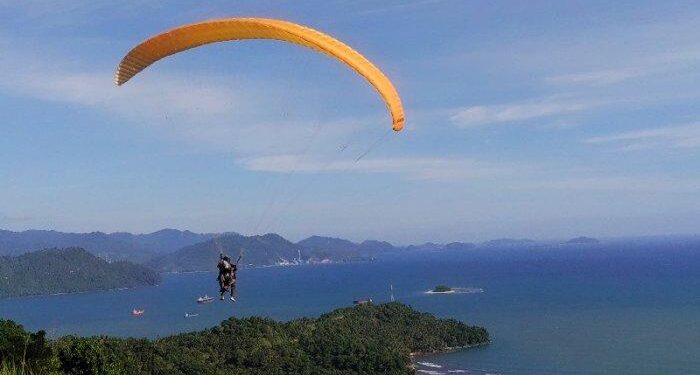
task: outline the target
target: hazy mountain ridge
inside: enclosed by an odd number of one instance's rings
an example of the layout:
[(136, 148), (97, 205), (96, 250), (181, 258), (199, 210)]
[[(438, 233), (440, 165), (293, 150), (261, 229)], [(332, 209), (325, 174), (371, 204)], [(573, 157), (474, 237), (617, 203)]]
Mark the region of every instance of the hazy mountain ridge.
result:
[(495, 256), (511, 256), (508, 254), (559, 248), (573, 250), (580, 248), (586, 250), (606, 245), (614, 245), (621, 248), (670, 243), (700, 244), (700, 236), (695, 235), (677, 236), (655, 236), (598, 240), (590, 237), (578, 237), (562, 241), (543, 241), (503, 238), (478, 243), (466, 242), (454, 242), (443, 244), (429, 242), (417, 245), (396, 246), (384, 241), (368, 240), (359, 243), (337, 237), (312, 236), (295, 243), (275, 234), (247, 236), (232, 232), (221, 234), (208, 233), (202, 234), (171, 229), (166, 229), (148, 234), (135, 234), (120, 232), (108, 234), (100, 232), (84, 233), (65, 233), (53, 231), (30, 230), (22, 232), (0, 231), (0, 254), (22, 254), (31, 250), (58, 247), (82, 247), (94, 254), (108, 260), (127, 260), (145, 264), (160, 272), (214, 271), (221, 251), (235, 259), (243, 250), (242, 266), (262, 266), (371, 260), (377, 257), (406, 252), (441, 251), (472, 251), (476, 254), (491, 254)]
[(294, 243), (276, 234), (246, 236), (232, 232), (224, 234), (206, 233), (196, 233), (186, 230), (165, 229), (147, 234), (136, 234), (121, 232), (107, 234), (102, 232), (82, 233), (65, 233), (56, 231), (30, 230), (22, 232), (0, 231), (0, 255), (16, 255), (47, 248), (81, 247), (109, 261), (126, 260), (145, 264), (161, 272), (213, 271), (221, 251), (235, 258), (244, 249), (243, 265), (262, 266), (308, 263), (343, 262), (373, 259), (378, 256), (394, 252), (413, 251), (467, 251), (475, 249), (510, 248), (525, 246), (542, 246), (541, 242), (525, 239), (499, 239), (477, 244), (469, 242), (456, 242), (440, 244), (430, 242), (418, 245), (396, 246), (384, 241), (368, 240), (358, 243), (342, 238), (319, 236), (312, 236)]
[(160, 282), (160, 275), (154, 271), (144, 266), (122, 261), (110, 263), (80, 248), (69, 248), (65, 249), (50, 249), (38, 251), (14, 257), (4, 256), (0, 258), (0, 298), (4, 297), (45, 294), (78, 292), (122, 288), (150, 285), (154, 285)]
[(265, 235), (245, 236), (238, 234), (223, 235), (201, 243), (185, 247), (173, 253), (158, 257), (147, 263), (150, 267), (163, 272), (214, 271), (221, 252), (236, 260), (239, 254), (244, 254), (240, 264), (251, 266), (264, 266), (309, 263), (336, 262), (344, 262), (370, 259), (381, 252), (396, 250), (391, 244), (379, 241), (365, 241), (359, 244), (344, 239), (316, 236), (294, 243), (279, 235), (270, 233)]
[(213, 238), (216, 234), (199, 234), (188, 231), (182, 231), (171, 229), (165, 229), (149, 234), (135, 234), (120, 232), (108, 234), (102, 232), (80, 233), (67, 233), (50, 230), (30, 230), (19, 232), (0, 230), (0, 255), (18, 255), (48, 248), (57, 248), (78, 247), (83, 248), (96, 255), (109, 260), (127, 260), (137, 262), (143, 262), (157, 255), (175, 251), (186, 246)]
[(589, 237), (581, 236), (582, 237), (578, 237), (570, 239), (569, 240), (564, 242), (564, 244), (597, 244), (601, 242), (597, 239)]
[(123, 232), (113, 233), (109, 235), (123, 241), (137, 244), (142, 247), (150, 250), (155, 253), (160, 254), (171, 253), (185, 246), (187, 246), (208, 240), (219, 235), (215, 233), (195, 233), (188, 230), (181, 231), (179, 230), (166, 228), (149, 234), (134, 234)]
[(185, 247), (173, 253), (158, 257), (147, 263), (151, 267), (159, 271), (169, 272), (210, 271), (215, 270), (221, 252), (228, 255), (235, 261), (239, 254), (244, 254), (240, 264), (247, 265), (272, 265), (282, 263), (298, 258), (300, 247), (276, 234), (269, 234), (258, 236), (245, 236), (238, 234), (229, 234), (220, 236), (210, 240)]
[(303, 258), (318, 261), (325, 259), (340, 261), (344, 260), (347, 261), (359, 258), (368, 258), (378, 255), (383, 252), (394, 251), (398, 249), (389, 243), (375, 240), (366, 240), (361, 243), (357, 243), (344, 239), (331, 237), (317, 236), (312, 236), (296, 243), (301, 247)]
[(496, 239), (487, 241), (481, 244), (481, 246), (494, 247), (505, 247), (529, 245), (537, 244), (537, 241), (529, 239), (522, 239), (504, 238)]
[(216, 269), (219, 253), (223, 252), (235, 259), (243, 250), (244, 254), (241, 264), (251, 266), (266, 266), (308, 263), (345, 262), (368, 260), (386, 254), (410, 251), (467, 251), (479, 248), (515, 247), (519, 244), (538, 244), (532, 240), (500, 240), (479, 245), (467, 242), (454, 242), (446, 244), (426, 243), (421, 245), (395, 246), (387, 242), (372, 240), (356, 243), (346, 239), (321, 236), (312, 236), (298, 242), (293, 243), (276, 234), (268, 234), (260, 236), (245, 236), (238, 234), (218, 236), (208, 241), (183, 248), (174, 253), (155, 258), (147, 264), (157, 270), (165, 272), (211, 271)]
[(442, 250), (443, 246), (444, 245), (437, 244), (432, 242), (428, 242), (423, 244), (417, 245), (409, 245), (403, 248), (403, 249), (411, 251), (435, 251)]

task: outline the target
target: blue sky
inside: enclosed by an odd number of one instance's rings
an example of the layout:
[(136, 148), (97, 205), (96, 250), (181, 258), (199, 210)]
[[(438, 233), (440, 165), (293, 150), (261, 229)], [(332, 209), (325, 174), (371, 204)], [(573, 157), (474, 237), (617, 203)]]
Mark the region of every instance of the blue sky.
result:
[[(0, 1), (0, 228), (16, 230), (35, 228), (69, 231), (146, 232), (168, 227), (201, 231), (276, 232), (295, 240), (313, 234), (341, 236), (357, 240), (376, 238), (402, 243), (429, 241), (477, 241), (499, 237), (564, 238), (578, 235), (609, 236), (700, 232), (699, 168), (700, 134), (700, 7), (696, 2), (572, 1), (276, 1), (203, 2), (197, 1)], [(314, 27), (345, 41), (375, 62), (395, 83), (405, 102), (407, 121), (405, 132), (384, 136), (391, 123), (381, 100), (361, 78), (326, 56), (276, 42), (228, 43), (197, 49), (160, 62), (121, 88), (111, 82), (116, 64), (132, 46), (153, 34), (184, 23), (229, 16), (282, 18)], [(355, 158), (380, 141), (359, 163)]]

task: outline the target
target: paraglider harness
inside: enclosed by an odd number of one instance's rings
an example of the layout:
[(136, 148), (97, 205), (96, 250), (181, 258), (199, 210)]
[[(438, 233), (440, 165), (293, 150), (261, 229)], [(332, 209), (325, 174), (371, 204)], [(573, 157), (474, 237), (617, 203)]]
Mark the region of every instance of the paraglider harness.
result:
[(222, 295), (228, 291), (230, 291), (233, 297), (236, 280), (236, 276), (238, 264), (242, 257), (240, 254), (236, 262), (237, 263), (231, 263), (230, 257), (224, 256), (221, 252), (219, 264), (216, 266), (219, 270), (219, 274), (217, 279), (219, 283), (220, 287), (220, 292)]

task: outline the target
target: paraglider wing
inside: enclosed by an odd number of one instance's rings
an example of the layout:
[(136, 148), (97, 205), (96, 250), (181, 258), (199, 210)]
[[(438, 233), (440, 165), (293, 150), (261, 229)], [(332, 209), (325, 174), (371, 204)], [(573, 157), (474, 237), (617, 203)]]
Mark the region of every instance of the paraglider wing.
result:
[(392, 129), (399, 132), (404, 126), (404, 113), (400, 97), (393, 84), (376, 66), (355, 50), (330, 36), (316, 30), (290, 22), (272, 19), (256, 18), (230, 18), (226, 19), (211, 20), (179, 27), (150, 38), (133, 49), (121, 60), (115, 75), (115, 84), (121, 85), (158, 60), (185, 50), (212, 43), (228, 41), (255, 39), (269, 39), (283, 41), (306, 47), (325, 54), (342, 62), (366, 79), (377, 91), (385, 102), (392, 117)]

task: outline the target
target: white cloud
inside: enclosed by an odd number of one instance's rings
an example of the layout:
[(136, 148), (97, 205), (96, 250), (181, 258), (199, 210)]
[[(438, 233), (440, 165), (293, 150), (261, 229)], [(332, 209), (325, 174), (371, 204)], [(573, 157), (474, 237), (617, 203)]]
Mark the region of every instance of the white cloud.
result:
[[(469, 175), (486, 174), (488, 168), (471, 163), (436, 159), (400, 159), (365, 160), (356, 164), (353, 157), (347, 162), (338, 161), (322, 167), (324, 155), (335, 154), (339, 147), (352, 145), (348, 151), (357, 154), (374, 141), (379, 129), (380, 118), (371, 117), (347, 119), (310, 120), (300, 119), (280, 119), (282, 109), (258, 92), (265, 90), (238, 84), (231, 84), (230, 79), (198, 76), (196, 84), (178, 76), (185, 74), (151, 71), (119, 88), (112, 83), (112, 71), (88, 69), (72, 66), (59, 59), (53, 64), (42, 63), (33, 56), (5, 55), (0, 57), (0, 91), (10, 95), (80, 106), (118, 115), (132, 126), (146, 126), (160, 128), (164, 134), (193, 144), (195, 148), (215, 151), (232, 152), (246, 169), (271, 172), (288, 172), (294, 163), (302, 173), (323, 170), (337, 172), (345, 170), (379, 173), (397, 173), (403, 176), (422, 179), (463, 177)], [(296, 96), (306, 95), (298, 90)]]
[[(250, 83), (229, 77), (205, 75), (198, 71), (195, 79), (187, 79), (193, 75), (180, 72), (152, 71), (120, 87), (113, 84), (111, 71), (77, 65), (71, 59), (53, 58), (50, 63), (34, 54), (15, 51), (0, 56), (0, 92), (9, 95), (80, 106), (117, 115), (133, 126), (158, 127), (164, 134), (209, 150), (235, 152), (238, 157), (262, 156), (271, 153), (296, 153), (310, 141), (335, 147), (348, 139), (357, 129), (376, 127), (377, 118), (357, 118), (352, 120), (332, 119), (321, 121), (287, 118), (284, 113), (286, 104), (276, 103), (277, 98), (262, 94), (270, 87), (264, 87), (265, 82)], [(295, 97), (301, 101), (310, 94), (298, 89)], [(308, 100), (312, 104), (318, 101)]]
[(683, 125), (640, 130), (590, 138), (585, 140), (584, 143), (597, 144), (613, 144), (622, 145), (620, 149), (629, 151), (653, 148), (696, 148), (700, 147), (700, 122)]
[[(572, 115), (589, 112), (638, 110), (642, 103), (647, 110), (658, 108), (673, 100), (674, 104), (695, 102), (700, 95), (694, 83), (697, 79), (700, 60), (700, 45), (697, 40), (699, 13), (689, 12), (681, 16), (671, 17), (663, 21), (647, 22), (636, 24), (604, 24), (605, 27), (579, 28), (573, 32), (551, 33), (525, 38), (520, 37), (482, 46), (472, 51), (460, 51), (458, 56), (442, 58), (449, 69), (463, 69), (470, 72), (484, 72), (487, 78), (499, 71), (494, 80), (495, 88), (503, 79), (521, 80), (533, 94), (532, 99), (518, 102), (495, 102), (491, 105), (470, 106), (456, 110), (451, 119), (456, 126), (469, 127), (524, 122), (542, 119), (567, 122)], [(506, 89), (526, 87), (508, 82)]]
[[(213, 77), (204, 78), (204, 84), (196, 86), (186, 80), (170, 75), (151, 72), (140, 79), (120, 87), (115, 86), (112, 81), (113, 71), (103, 70), (76, 65), (72, 59), (54, 56), (42, 57), (32, 53), (17, 52), (17, 47), (0, 56), (0, 90), (10, 95), (28, 97), (49, 101), (81, 105), (119, 114), (130, 119), (151, 120), (161, 117), (164, 112), (190, 119), (204, 115), (219, 116), (232, 110), (231, 102), (239, 102), (244, 99), (228, 87), (218, 84)], [(9, 45), (11, 41), (5, 41), (4, 45)]]
[(504, 104), (468, 107), (460, 109), (450, 118), (453, 123), (461, 127), (472, 127), (525, 121), (542, 118), (546, 118), (580, 112), (600, 106), (603, 104), (595, 100), (555, 96), (529, 101)]
[(422, 180), (449, 180), (496, 177), (512, 174), (516, 170), (523, 170), (523, 166), (518, 167), (482, 162), (471, 159), (454, 159), (427, 157), (373, 158), (365, 158), (359, 161), (332, 159), (326, 160), (296, 155), (277, 155), (245, 159), (241, 162), (250, 170), (282, 173), (286, 172), (307, 173), (337, 173), (341, 172), (368, 173), (389, 173), (398, 174), (411, 179)]

